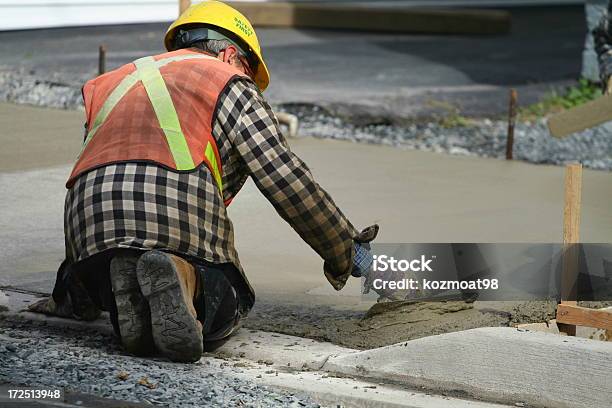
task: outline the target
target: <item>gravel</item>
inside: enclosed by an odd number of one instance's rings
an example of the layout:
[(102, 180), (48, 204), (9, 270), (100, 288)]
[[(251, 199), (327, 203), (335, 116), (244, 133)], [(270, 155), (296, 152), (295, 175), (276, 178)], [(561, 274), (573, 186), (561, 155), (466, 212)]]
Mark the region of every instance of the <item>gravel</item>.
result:
[(70, 391), (91, 394), (100, 397), (172, 407), (191, 407), (195, 406), (218, 407), (238, 406), (251, 407), (319, 407), (306, 396), (280, 391), (258, 385), (241, 375), (242, 370), (230, 361), (212, 357), (204, 357), (196, 364), (175, 364), (166, 360), (137, 358), (122, 354), (115, 340), (99, 334), (48, 327), (39, 329), (27, 324), (3, 322), (0, 338), (0, 383), (29, 386), (64, 387)]
[[(356, 126), (328, 114), (323, 109), (316, 106), (291, 105), (291, 108), (284, 107), (283, 109), (300, 117), (299, 136), (309, 136), (383, 145), (458, 155), (500, 158), (505, 158), (507, 131), (507, 122), (487, 119), (473, 120), (466, 126), (446, 127), (434, 122), (412, 124), (407, 126), (379, 125)], [(580, 162), (587, 168), (606, 170), (612, 169), (612, 122), (562, 139), (553, 138), (549, 133), (544, 120), (540, 120), (534, 123), (517, 123), (515, 130), (514, 158), (533, 163), (562, 165), (572, 162)]]
[(35, 71), (20, 68), (7, 71), (3, 70), (7, 68), (0, 67), (0, 101), (5, 101), (14, 103), (65, 109), (83, 109), (81, 86), (89, 79), (85, 76), (68, 78), (60, 73), (54, 73), (50, 75), (41, 75)]

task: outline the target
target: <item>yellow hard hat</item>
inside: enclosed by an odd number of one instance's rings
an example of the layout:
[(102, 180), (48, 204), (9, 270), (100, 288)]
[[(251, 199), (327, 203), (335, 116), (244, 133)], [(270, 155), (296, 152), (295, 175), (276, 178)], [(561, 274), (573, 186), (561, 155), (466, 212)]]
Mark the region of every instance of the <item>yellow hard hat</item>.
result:
[(236, 43), (240, 49), (244, 51), (251, 60), (255, 62), (254, 73), (254, 81), (261, 91), (266, 89), (270, 81), (269, 73), (261, 53), (261, 49), (254, 29), (245, 16), (233, 8), (219, 1), (213, 0), (207, 0), (189, 7), (178, 19), (171, 24), (166, 33), (164, 42), (167, 51), (176, 50), (175, 41), (179, 29), (203, 25), (213, 29), (218, 28), (221, 34), (227, 34), (228, 39)]

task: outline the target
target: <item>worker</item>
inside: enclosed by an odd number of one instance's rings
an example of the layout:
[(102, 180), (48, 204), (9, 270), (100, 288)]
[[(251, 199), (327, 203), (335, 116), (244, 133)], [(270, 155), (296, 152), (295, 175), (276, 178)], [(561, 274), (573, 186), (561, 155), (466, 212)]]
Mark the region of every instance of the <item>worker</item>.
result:
[(612, 23), (610, 20), (612, 17), (612, 2), (608, 2), (606, 11), (604, 11), (599, 23), (593, 31), (593, 35), (599, 66), (599, 74), (602, 86), (604, 92), (608, 94), (612, 93), (612, 83), (611, 79), (612, 75)]
[(44, 306), (47, 312), (87, 319), (96, 318), (100, 309), (109, 311), (111, 320), (125, 350), (138, 356), (158, 352), (175, 362), (192, 362), (198, 360), (204, 348), (212, 349), (227, 339), (254, 305), (255, 295), (242, 269), (234, 243), (233, 227), (226, 210), (249, 176), (279, 214), (324, 260), (324, 275), (336, 290), (342, 289), (350, 275), (361, 276), (371, 263), (367, 243), (374, 239), (378, 231), (376, 224), (359, 232), (314, 179), (308, 167), (289, 148), (270, 107), (260, 93), (267, 88), (270, 78), (254, 28), (242, 14), (220, 1), (206, 1), (188, 8), (168, 29), (164, 41), (167, 53), (144, 57), (87, 82), (83, 89), (86, 118), (86, 130), (82, 150), (68, 179), (64, 215), (66, 259), (60, 267), (52, 298)]

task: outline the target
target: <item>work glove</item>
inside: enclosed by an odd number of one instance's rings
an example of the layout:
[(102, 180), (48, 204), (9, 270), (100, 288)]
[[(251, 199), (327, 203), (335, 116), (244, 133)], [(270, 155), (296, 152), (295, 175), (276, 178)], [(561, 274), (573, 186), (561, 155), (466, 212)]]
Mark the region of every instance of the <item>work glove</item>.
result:
[(371, 267), (373, 263), (373, 259), (372, 254), (370, 251), (371, 247), (369, 243), (359, 243), (355, 242), (354, 245), (355, 251), (354, 249), (355, 255), (353, 261), (353, 269), (351, 275), (355, 277), (362, 277), (368, 274)]
[(356, 243), (354, 244), (355, 252), (353, 267), (352, 276), (365, 279), (364, 283), (363, 294), (367, 294), (372, 290), (379, 295), (378, 301), (389, 300), (395, 301), (400, 300), (404, 300), (410, 296), (407, 290), (390, 289), (386, 287), (377, 289), (374, 285), (374, 281), (378, 279), (384, 282), (396, 281), (400, 281), (405, 278), (404, 273), (400, 271), (393, 271), (389, 269), (385, 271), (376, 271), (372, 269), (373, 261), (373, 256), (369, 243)]

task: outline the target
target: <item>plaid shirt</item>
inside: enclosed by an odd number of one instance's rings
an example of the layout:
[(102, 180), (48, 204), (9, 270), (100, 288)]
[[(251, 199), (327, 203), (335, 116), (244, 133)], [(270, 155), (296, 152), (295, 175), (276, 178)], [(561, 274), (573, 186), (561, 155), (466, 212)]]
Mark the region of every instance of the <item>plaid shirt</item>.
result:
[(67, 194), (65, 204), (65, 231), (67, 260), (77, 262), (108, 249), (120, 247), (168, 250), (216, 264), (231, 263), (239, 272), (245, 288), (240, 294), (243, 310), (251, 309), (254, 299), (254, 294), (243, 272), (234, 244), (233, 228), (222, 200), (234, 198), (249, 176), (282, 217), (323, 258), (325, 275), (336, 289), (341, 289), (351, 273), (354, 239), (359, 240), (359, 233), (337, 207), (331, 198), (314, 180), (307, 166), (290, 151), (271, 109), (251, 80), (239, 79), (227, 86), (218, 101), (212, 133), (217, 143), (222, 163), (224, 194), (223, 199), (208, 168), (204, 165), (191, 172), (174, 172), (150, 163), (118, 163), (92, 170), (79, 177)]

